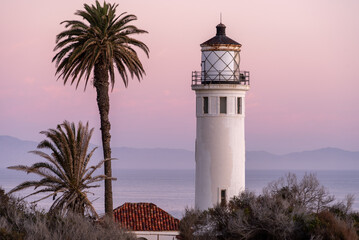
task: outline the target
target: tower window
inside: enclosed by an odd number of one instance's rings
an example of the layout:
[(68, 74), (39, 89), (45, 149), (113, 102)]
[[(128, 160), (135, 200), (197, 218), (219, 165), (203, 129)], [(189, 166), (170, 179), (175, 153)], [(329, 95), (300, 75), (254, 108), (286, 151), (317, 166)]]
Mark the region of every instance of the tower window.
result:
[(222, 113), (226, 114), (227, 112), (227, 98), (225, 97), (220, 97), (220, 113)]
[(227, 201), (226, 198), (226, 191), (227, 190), (223, 189), (221, 191), (221, 199), (220, 204), (221, 206), (225, 206)]
[(237, 114), (242, 114), (242, 99), (243, 98), (239, 97), (237, 99)]
[(203, 97), (203, 112), (204, 114), (208, 114), (208, 97)]

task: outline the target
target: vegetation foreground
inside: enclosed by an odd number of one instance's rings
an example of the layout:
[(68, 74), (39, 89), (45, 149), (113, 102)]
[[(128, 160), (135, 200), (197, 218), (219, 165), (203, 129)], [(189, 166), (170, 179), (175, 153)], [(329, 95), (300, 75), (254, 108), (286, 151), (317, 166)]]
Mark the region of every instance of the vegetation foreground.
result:
[(135, 240), (136, 238), (132, 233), (120, 228), (118, 224), (107, 218), (102, 221), (95, 221), (95, 219), (78, 214), (69, 212), (65, 215), (46, 213), (42, 211), (38, 211), (33, 205), (29, 205), (24, 201), (5, 194), (4, 190), (0, 189), (0, 240), (36, 240), (40, 239), (45, 240), (70, 240), (79, 239), (93, 240), (97, 239), (122, 240)]
[(234, 198), (228, 203), (205, 211), (191, 210), (187, 209), (185, 215), (180, 223), (180, 233), (181, 239), (207, 240), (217, 239), (226, 240), (238, 240), (242, 239), (251, 240), (280, 240), (284, 239), (297, 240), (307, 239), (316, 240), (352, 240), (359, 239), (359, 212), (354, 212), (350, 210), (354, 199), (352, 195), (347, 196), (345, 201), (334, 203), (334, 197), (327, 192), (324, 187), (320, 185), (315, 175), (311, 174), (306, 174), (300, 182), (294, 174), (288, 174), (286, 177), (269, 184), (263, 191), (261, 195), (257, 195), (252, 192), (245, 191), (238, 196)]
[[(349, 196), (343, 201), (334, 203), (334, 197), (328, 193), (313, 174), (306, 174), (300, 182), (294, 174), (288, 174), (287, 176), (269, 184), (260, 195), (247, 191), (232, 199), (228, 203), (203, 211), (187, 209), (185, 214), (180, 223), (180, 239), (207, 240), (217, 239), (224, 240), (246, 239), (265, 240), (280, 240), (284, 239), (295, 240), (309, 239), (314, 240), (335, 240), (339, 239), (348, 240), (359, 239), (359, 212), (353, 212), (351, 208), (353, 201), (353, 197)], [(29, 204), (6, 193), (0, 187), (0, 239), (10, 240), (54, 239), (108, 239), (129, 240), (136, 239), (135, 235), (121, 227), (108, 217), (100, 221), (93, 217), (68, 211), (64, 214), (58, 214), (36, 210), (35, 206)]]

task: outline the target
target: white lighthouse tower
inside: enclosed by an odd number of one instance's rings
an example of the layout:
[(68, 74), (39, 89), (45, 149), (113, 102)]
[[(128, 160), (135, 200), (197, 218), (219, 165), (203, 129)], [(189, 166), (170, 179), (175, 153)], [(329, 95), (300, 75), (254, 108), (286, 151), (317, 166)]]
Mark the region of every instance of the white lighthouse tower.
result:
[(195, 209), (205, 210), (217, 204), (223, 204), (228, 201), (231, 197), (235, 196), (245, 189), (245, 139), (244, 130), (245, 108), (245, 97), (246, 93), (249, 89), (249, 72), (241, 72), (239, 67), (240, 61), (240, 50), (241, 44), (233, 40), (226, 36), (225, 31), (226, 26), (221, 23), (216, 26), (217, 30), (216, 36), (201, 44), (202, 57), (201, 58), (201, 72), (192, 72), (192, 88), (196, 93), (196, 117), (197, 121), (196, 132), (196, 147), (195, 151), (196, 167), (195, 192)]

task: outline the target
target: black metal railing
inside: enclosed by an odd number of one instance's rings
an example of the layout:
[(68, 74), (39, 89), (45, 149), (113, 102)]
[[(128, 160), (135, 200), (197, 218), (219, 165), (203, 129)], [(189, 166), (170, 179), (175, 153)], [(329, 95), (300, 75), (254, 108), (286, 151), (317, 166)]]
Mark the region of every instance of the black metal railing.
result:
[(192, 85), (211, 84), (232, 84), (249, 85), (250, 76), (249, 71), (227, 72), (220, 72), (215, 71), (211, 72), (199, 71), (193, 71), (192, 74)]

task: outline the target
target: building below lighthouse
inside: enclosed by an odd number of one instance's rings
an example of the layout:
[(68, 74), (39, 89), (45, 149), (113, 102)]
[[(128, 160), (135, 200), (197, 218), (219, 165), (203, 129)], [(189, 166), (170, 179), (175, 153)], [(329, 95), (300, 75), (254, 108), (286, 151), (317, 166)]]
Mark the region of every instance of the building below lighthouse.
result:
[(226, 26), (221, 23), (216, 26), (217, 30), (216, 36), (201, 44), (201, 72), (192, 72), (192, 89), (196, 94), (196, 137), (195, 156), (196, 166), (195, 189), (195, 208), (201, 210), (205, 210), (218, 204), (224, 204), (231, 198), (237, 195), (245, 189), (245, 135), (244, 131), (245, 109), (245, 97), (246, 93), (249, 89), (249, 72), (240, 70), (239, 66), (240, 62), (240, 52), (241, 44), (227, 37), (225, 32)]

